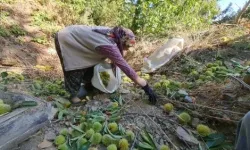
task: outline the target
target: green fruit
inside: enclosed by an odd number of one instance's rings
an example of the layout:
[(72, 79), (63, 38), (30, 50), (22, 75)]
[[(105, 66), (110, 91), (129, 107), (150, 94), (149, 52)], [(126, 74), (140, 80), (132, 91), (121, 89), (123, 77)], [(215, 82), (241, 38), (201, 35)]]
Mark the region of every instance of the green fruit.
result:
[(213, 67), (211, 68), (213, 72), (217, 70), (217, 67)]
[(154, 84), (154, 88), (156, 89), (160, 89), (161, 88), (161, 84), (162, 83), (158, 82)]
[(7, 104), (0, 104), (0, 115), (3, 114), (4, 114), (11, 111), (11, 106)]
[(119, 149), (122, 150), (128, 150), (129, 148), (129, 144), (127, 140), (123, 138), (123, 140), (122, 138), (119, 142)]
[(210, 76), (206, 76), (206, 78), (205, 79), (209, 81), (211, 81), (213, 78)]
[(108, 126), (109, 130), (113, 133), (117, 131), (118, 130), (118, 126), (117, 123), (113, 122), (114, 123), (109, 123)]
[(170, 84), (170, 81), (168, 80), (163, 80), (161, 83), (161, 85), (163, 89), (167, 89)]
[(86, 138), (90, 139), (95, 132), (92, 128), (87, 131), (85, 137), (86, 135)]
[(108, 134), (104, 134), (106, 135), (103, 135), (102, 139), (102, 143), (106, 146), (110, 145), (112, 143), (112, 139), (114, 139)]
[(196, 71), (194, 70), (188, 75), (193, 76), (197, 76), (199, 73)]
[(215, 66), (211, 63), (208, 63), (207, 65), (207, 69), (208, 68)]
[(65, 136), (69, 133), (67, 128), (62, 128), (64, 129), (61, 129), (60, 133), (61, 135)]
[(112, 144), (108, 146), (107, 149), (108, 150), (117, 150), (117, 146), (114, 144)]
[(160, 150), (170, 150), (170, 148), (166, 145), (161, 145)]
[(206, 70), (205, 75), (209, 76), (213, 76), (214, 75), (212, 71), (207, 71)]
[(67, 147), (66, 141), (64, 144), (61, 144), (58, 146), (58, 150), (69, 150), (68, 145)]
[(215, 64), (219, 65), (219, 66), (223, 65), (223, 62), (218, 60), (214, 62), (216, 63)]
[(199, 78), (200, 80), (204, 81), (206, 78), (206, 76), (204, 75), (200, 75)]
[(100, 72), (100, 77), (102, 81), (103, 85), (107, 87), (110, 80), (110, 74), (108, 72), (104, 71), (105, 72)]
[(102, 129), (102, 124), (98, 122), (95, 122), (93, 125), (93, 130), (96, 132), (100, 132)]
[(178, 117), (179, 121), (184, 124), (186, 124), (190, 122), (191, 120), (191, 118), (189, 114), (185, 112), (181, 113)]
[(197, 129), (197, 131), (200, 135), (204, 137), (209, 135), (211, 132), (210, 128), (208, 126), (201, 124), (199, 124), (196, 129)]
[(86, 138), (80, 138), (78, 141), (79, 145), (82, 146), (86, 144), (88, 142)]
[(95, 133), (91, 139), (91, 143), (95, 145), (99, 144), (102, 140), (102, 135), (99, 133)]
[(164, 111), (169, 113), (170, 112), (173, 110), (173, 105), (170, 103), (168, 103), (164, 105)]
[(64, 136), (62, 135), (58, 135), (55, 139), (55, 143), (56, 145), (60, 145), (64, 143), (65, 143), (66, 140)]
[(129, 141), (133, 141), (135, 137), (135, 134), (132, 132), (134, 131), (128, 130), (126, 131), (126, 135)]

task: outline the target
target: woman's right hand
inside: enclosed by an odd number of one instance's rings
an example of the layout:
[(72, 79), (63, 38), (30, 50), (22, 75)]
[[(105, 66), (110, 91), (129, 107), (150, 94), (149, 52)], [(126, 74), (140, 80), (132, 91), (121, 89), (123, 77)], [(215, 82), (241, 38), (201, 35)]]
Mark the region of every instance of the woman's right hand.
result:
[(156, 95), (153, 91), (149, 86), (146, 80), (142, 78), (138, 77), (137, 77), (136, 81), (138, 85), (139, 84), (141, 86), (144, 91), (149, 97), (149, 99), (150, 103), (155, 104), (156, 104), (157, 101), (156, 96)]

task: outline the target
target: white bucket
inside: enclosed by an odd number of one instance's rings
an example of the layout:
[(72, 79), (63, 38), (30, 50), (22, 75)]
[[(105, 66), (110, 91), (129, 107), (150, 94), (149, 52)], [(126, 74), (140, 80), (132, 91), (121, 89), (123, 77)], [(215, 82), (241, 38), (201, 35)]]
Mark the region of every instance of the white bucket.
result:
[[(120, 68), (116, 67), (116, 74), (113, 72), (111, 64), (105, 62), (101, 62), (103, 63), (97, 64), (94, 68), (94, 74), (91, 81), (93, 86), (98, 89), (102, 91), (103, 92), (108, 93), (112, 93), (116, 91), (119, 87), (121, 83), (121, 72)], [(102, 81), (99, 73), (104, 71), (108, 73), (109, 73), (110, 77), (109, 83), (108, 83), (107, 87), (104, 85)]]

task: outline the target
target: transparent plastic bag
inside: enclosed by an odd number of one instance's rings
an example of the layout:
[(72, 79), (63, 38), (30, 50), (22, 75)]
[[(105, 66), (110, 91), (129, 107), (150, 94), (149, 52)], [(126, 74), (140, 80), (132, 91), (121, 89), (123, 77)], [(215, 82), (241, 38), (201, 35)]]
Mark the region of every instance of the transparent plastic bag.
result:
[(153, 72), (157, 69), (164, 65), (168, 62), (178, 53), (183, 50), (184, 44), (184, 39), (180, 38), (173, 38), (171, 39), (170, 39), (161, 47), (157, 50), (152, 53), (148, 58), (144, 58), (144, 61), (143, 66), (141, 70), (142, 72), (147, 73)]
[[(115, 68), (115, 75), (114, 73), (111, 64), (104, 62), (97, 64), (94, 68), (94, 74), (91, 81), (93, 86), (98, 89), (102, 91), (103, 92), (108, 93), (112, 93), (116, 91), (119, 87), (121, 83), (121, 72), (120, 68), (116, 67)], [(110, 75), (110, 79), (108, 83), (107, 87), (104, 85), (100, 76), (100, 72), (104, 72), (103, 71), (107, 72)]]

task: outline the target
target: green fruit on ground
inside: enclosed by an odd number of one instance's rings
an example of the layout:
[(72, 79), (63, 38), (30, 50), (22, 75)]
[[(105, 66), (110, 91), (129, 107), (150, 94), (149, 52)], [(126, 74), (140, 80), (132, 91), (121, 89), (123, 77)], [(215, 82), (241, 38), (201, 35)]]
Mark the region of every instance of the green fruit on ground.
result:
[(79, 145), (82, 146), (88, 142), (86, 138), (80, 138), (78, 141)]
[(114, 139), (110, 136), (112, 135), (106, 134), (102, 136), (102, 143), (106, 146), (110, 145), (113, 141), (111, 140)]
[(205, 75), (209, 76), (213, 76), (214, 75), (212, 71), (207, 71), (206, 70)]
[(212, 71), (212, 68), (207, 68), (206, 71)]
[(197, 76), (199, 73), (197, 71), (193, 70), (189, 75), (193, 76)]
[(102, 129), (102, 124), (99, 122), (94, 122), (93, 127), (92, 127), (95, 132), (100, 132)]
[(127, 130), (126, 133), (126, 135), (129, 141), (133, 141), (135, 137), (135, 135), (133, 131), (129, 130)]
[(91, 142), (94, 146), (95, 145), (99, 144), (102, 140), (102, 135), (100, 133), (96, 133), (92, 136), (91, 141)]
[(211, 68), (213, 72), (217, 70), (217, 67), (213, 67)]
[(119, 103), (117, 102), (113, 102), (112, 105), (113, 108), (117, 108), (119, 105)]
[(161, 87), (164, 89), (168, 88), (169, 84), (170, 86), (170, 81), (168, 80), (163, 80), (161, 83)]
[(163, 107), (165, 112), (171, 112), (173, 109), (173, 104), (169, 103), (168, 103), (163, 106), (165, 107)]
[(60, 134), (64, 136), (65, 136), (69, 133), (67, 128), (64, 128), (60, 130)]
[(223, 62), (218, 60), (214, 62), (216, 63), (215, 64), (219, 65), (219, 66), (223, 65)]
[(113, 122), (114, 123), (109, 123), (108, 126), (109, 130), (113, 133), (117, 131), (118, 130), (118, 126), (117, 123)]
[(87, 129), (86, 136), (85, 134), (86, 138), (88, 138), (88, 139), (92, 137), (92, 136), (95, 132), (92, 128), (88, 130)]
[(209, 135), (211, 132), (210, 128), (208, 126), (201, 124), (199, 124), (196, 129), (197, 129), (197, 131), (200, 135), (204, 137)]
[(69, 150), (69, 148), (66, 143), (65, 141), (65, 143), (58, 146), (58, 150)]
[(191, 117), (188, 113), (184, 112), (179, 115), (178, 116), (179, 121), (182, 123), (186, 124), (190, 122), (191, 121)]
[(11, 106), (7, 104), (0, 104), (0, 115), (3, 114), (4, 114), (11, 111)]
[(55, 139), (55, 141), (54, 141), (56, 145), (60, 145), (64, 143), (65, 143), (66, 140), (64, 136), (62, 135), (58, 135)]
[(119, 143), (119, 149), (122, 150), (128, 150), (129, 148), (129, 144), (127, 140), (128, 139), (124, 139), (124, 138), (120, 140)]
[(170, 150), (170, 148), (166, 145), (161, 145), (160, 150)]
[(211, 81), (213, 78), (210, 76), (206, 76), (206, 78), (205, 79), (209, 81)]
[(117, 150), (117, 146), (114, 144), (112, 144), (108, 146), (107, 149), (108, 150)]
[(215, 66), (211, 63), (208, 63), (207, 65), (207, 69), (208, 68)]
[(206, 76), (204, 75), (200, 75), (199, 78), (200, 80), (204, 81), (206, 78)]
[(160, 89), (161, 88), (161, 84), (162, 83), (158, 82), (154, 84), (154, 88), (156, 89)]
[(248, 74), (244, 76), (243, 81), (249, 85), (250, 85), (250, 74)]

